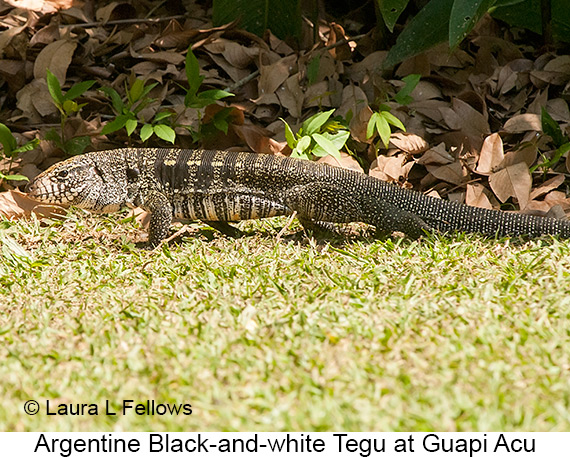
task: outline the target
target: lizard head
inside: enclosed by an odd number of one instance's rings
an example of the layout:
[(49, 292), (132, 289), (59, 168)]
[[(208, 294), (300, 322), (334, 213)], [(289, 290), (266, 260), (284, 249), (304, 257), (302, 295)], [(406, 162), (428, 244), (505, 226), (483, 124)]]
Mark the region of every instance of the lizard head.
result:
[(31, 198), (47, 203), (68, 206), (75, 206), (95, 212), (109, 213), (119, 210), (125, 201), (125, 192), (122, 190), (118, 179), (110, 182), (104, 179), (105, 173), (97, 167), (97, 162), (88, 154), (71, 158), (56, 164), (40, 174), (27, 186), (26, 190)]

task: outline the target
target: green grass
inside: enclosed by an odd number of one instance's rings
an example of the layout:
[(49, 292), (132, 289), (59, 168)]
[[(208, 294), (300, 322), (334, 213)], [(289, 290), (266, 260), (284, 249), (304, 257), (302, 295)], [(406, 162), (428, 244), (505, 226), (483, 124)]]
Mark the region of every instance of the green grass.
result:
[[(570, 243), (547, 239), (528, 242), (485, 240), (471, 235), (411, 241), (397, 238), (384, 241), (355, 238), (331, 244), (296, 234), (277, 241), (276, 234), (284, 220), (242, 223), (251, 235), (234, 241), (203, 227), (159, 252), (138, 249), (132, 242), (141, 232), (130, 222), (117, 217), (90, 217), (75, 211), (67, 220), (43, 225), (38, 221), (0, 222), (0, 430), (102, 431), (227, 430), (373, 430), (377, 431), (428, 430), (570, 430)], [(116, 411), (124, 399), (191, 404), (191, 416), (126, 415), (106, 416), (102, 410), (107, 399)], [(98, 416), (46, 416), (45, 399), (52, 404), (93, 403), (100, 407)], [(41, 412), (28, 417), (22, 408), (28, 399), (40, 401)]]

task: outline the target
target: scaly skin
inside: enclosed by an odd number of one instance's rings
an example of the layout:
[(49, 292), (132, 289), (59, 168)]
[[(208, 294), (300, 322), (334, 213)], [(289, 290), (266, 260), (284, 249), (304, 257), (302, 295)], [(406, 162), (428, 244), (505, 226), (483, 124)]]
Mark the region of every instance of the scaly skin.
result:
[(557, 235), (570, 238), (570, 221), (478, 208), (434, 198), (389, 184), (362, 173), (298, 159), (241, 152), (144, 148), (138, 149), (127, 148), (107, 151), (93, 152), (58, 163), (39, 175), (28, 187), (31, 197), (40, 201), (68, 206), (72, 205), (102, 213), (113, 212), (124, 206), (139, 207), (151, 213), (149, 240), (151, 246), (155, 246), (166, 237), (173, 219), (185, 221), (202, 220), (225, 232), (232, 231), (227, 222), (291, 214), (295, 212), (303, 225), (325, 226), (329, 223), (366, 222), (384, 233), (400, 231), (414, 238), (431, 231), (448, 232), (459, 231), (479, 233), (488, 236), (525, 236)]

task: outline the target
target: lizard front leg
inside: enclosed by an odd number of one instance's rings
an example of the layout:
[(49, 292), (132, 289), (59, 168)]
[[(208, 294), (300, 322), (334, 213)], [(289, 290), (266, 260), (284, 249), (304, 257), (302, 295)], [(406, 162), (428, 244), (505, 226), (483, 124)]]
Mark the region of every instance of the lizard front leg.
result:
[(153, 192), (146, 197), (143, 208), (151, 213), (149, 231), (149, 243), (150, 247), (156, 247), (161, 241), (167, 237), (173, 218), (173, 209), (172, 205), (164, 195), (158, 192)]

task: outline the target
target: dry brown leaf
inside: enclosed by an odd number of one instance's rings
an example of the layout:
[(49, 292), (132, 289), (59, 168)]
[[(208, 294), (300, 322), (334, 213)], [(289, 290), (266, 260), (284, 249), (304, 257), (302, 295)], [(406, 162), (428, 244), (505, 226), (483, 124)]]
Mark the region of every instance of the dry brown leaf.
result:
[(544, 195), (557, 188), (564, 183), (565, 179), (564, 175), (560, 174), (550, 179), (543, 183), (539, 186), (532, 190), (530, 194), (530, 199), (534, 200)]
[(56, 76), (61, 85), (65, 84), (66, 78), (67, 70), (72, 60), (73, 54), (77, 46), (77, 42), (63, 39), (51, 43), (42, 49), (35, 60), (33, 73), (36, 79), (45, 79), (47, 74), (47, 68)]
[(555, 121), (562, 122), (570, 122), (570, 111), (567, 103), (564, 99), (560, 98), (557, 98), (546, 101), (546, 108), (548, 112)]
[(231, 125), (231, 130), (235, 131), (240, 138), (247, 143), (248, 147), (254, 152), (268, 154), (274, 154), (281, 151), (285, 146), (287, 142), (280, 143), (270, 138), (271, 132), (261, 127), (251, 124), (246, 124), (242, 125)]
[(182, 54), (173, 51), (169, 51), (147, 52), (137, 53), (133, 50), (131, 50), (131, 57), (139, 59), (144, 59), (155, 62), (162, 62), (177, 65), (183, 62), (185, 58)]
[(17, 107), (23, 112), (24, 116), (34, 122), (41, 122), (41, 117), (56, 113), (57, 109), (54, 104), (49, 93), (48, 87), (45, 79), (34, 79), (32, 82), (22, 88), (17, 94)]
[(466, 189), (465, 202), (468, 205), (483, 208), (490, 209), (494, 209), (486, 193), (488, 190), (481, 184), (476, 183), (474, 184), (468, 184)]
[(363, 143), (371, 143), (372, 140), (367, 138), (366, 134), (367, 132), (367, 126), (370, 119), (373, 113), (370, 107), (367, 105), (356, 113), (358, 114), (353, 117), (350, 122), (350, 128), (351, 134), (354, 138)]
[(58, 24), (51, 24), (41, 29), (31, 38), (29, 43), (30, 47), (41, 44), (46, 45), (60, 39), (60, 33)]
[(418, 164), (425, 165), (429, 164), (432, 165), (446, 165), (451, 163), (455, 160), (453, 156), (449, 154), (444, 143), (443, 142), (425, 152), (417, 161)]
[(429, 144), (422, 138), (417, 135), (411, 133), (399, 132), (394, 132), (390, 137), (390, 144), (394, 147), (407, 153), (413, 155), (417, 155), (422, 153), (429, 149)]
[(412, 162), (405, 163), (406, 159), (405, 154), (400, 154), (397, 156), (392, 157), (380, 156), (372, 163), (369, 173), (370, 175), (386, 181), (400, 181), (400, 178), (407, 179), (410, 170), (414, 163)]
[(461, 185), (466, 181), (467, 175), (466, 171), (460, 162), (457, 161), (450, 164), (441, 166), (433, 165), (426, 165), (427, 170), (436, 178), (456, 185)]
[(364, 172), (364, 171), (356, 159), (348, 154), (341, 151), (341, 157), (338, 159), (330, 155), (325, 156), (319, 159), (318, 162), (352, 170), (360, 172)]
[(42, 217), (48, 217), (60, 215), (65, 213), (65, 209), (59, 206), (51, 205), (46, 205), (30, 198), (24, 193), (14, 190), (0, 193), (0, 215), (12, 219), (25, 217), (29, 217), (33, 213)]
[(441, 91), (439, 87), (432, 83), (427, 81), (421, 80), (413, 90), (410, 95), (416, 102), (420, 102), (426, 100), (437, 99), (441, 99), (443, 96)]
[(523, 143), (523, 146), (513, 151), (509, 151), (505, 156), (502, 162), (500, 163), (499, 168), (505, 168), (511, 165), (518, 163), (525, 163), (528, 169), (532, 166), (536, 160), (538, 152), (537, 144), (531, 142)]
[(516, 198), (521, 209), (524, 209), (528, 203), (532, 184), (532, 179), (527, 166), (525, 163), (517, 163), (492, 174), (489, 178), (489, 183), (491, 188), (499, 200), (503, 203), (511, 197)]
[(493, 133), (485, 138), (478, 161), (476, 172), (483, 175), (488, 175), (504, 160), (503, 143), (501, 138), (498, 133)]
[(449, 107), (449, 103), (441, 100), (430, 99), (417, 102), (413, 102), (408, 105), (410, 109), (418, 112), (419, 113), (435, 122), (436, 124), (440, 124), (443, 120), (441, 109), (444, 108)]
[(43, 13), (52, 13), (56, 12), (61, 9), (66, 9), (70, 8), (73, 4), (78, 2), (75, 0), (2, 0), (6, 3), (15, 7)]
[(26, 25), (22, 26), (12, 27), (0, 33), (0, 56), (3, 52), (5, 47), (9, 45), (12, 39), (26, 29)]
[(462, 100), (455, 98), (452, 105), (454, 110), (461, 120), (461, 133), (465, 134), (469, 139), (471, 143), (471, 147), (476, 151), (479, 151), (482, 145), (483, 139), (486, 135), (490, 134), (490, 128), (485, 116), (475, 109), (470, 105)]
[(299, 75), (295, 74), (287, 79), (283, 85), (278, 89), (276, 95), (277, 95), (282, 106), (288, 110), (291, 115), (297, 119), (301, 117), (304, 95), (299, 84)]
[(536, 114), (528, 113), (517, 115), (507, 121), (503, 127), (503, 131), (510, 133), (523, 133), (529, 131), (542, 131), (540, 116)]
[[(368, 107), (368, 102), (365, 92), (358, 86), (350, 83), (344, 87), (342, 93), (342, 99), (341, 104), (335, 113), (342, 117), (346, 118), (348, 112), (352, 112), (353, 119), (362, 109)], [(307, 92), (314, 86), (310, 86)]]
[(329, 82), (325, 80), (311, 85), (305, 90), (303, 108), (313, 107), (332, 106), (329, 90), (328, 92)]
[(260, 76), (258, 86), (259, 95), (262, 96), (266, 94), (273, 94), (289, 77), (295, 67), (296, 55), (285, 57), (273, 64), (267, 65), (262, 65), (260, 68)]

